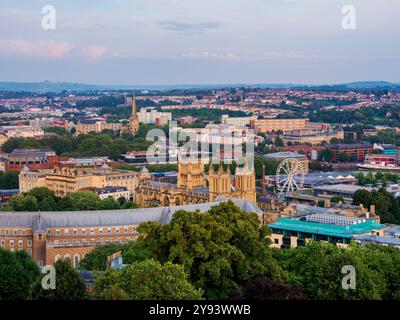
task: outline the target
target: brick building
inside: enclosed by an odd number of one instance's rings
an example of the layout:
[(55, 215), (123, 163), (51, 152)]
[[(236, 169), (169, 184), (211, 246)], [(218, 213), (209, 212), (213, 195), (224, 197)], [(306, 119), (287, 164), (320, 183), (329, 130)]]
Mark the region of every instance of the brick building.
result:
[[(179, 210), (183, 210), (204, 212), (226, 200), (226, 198), (219, 198), (213, 202), (173, 207), (165, 207), (119, 210), (97, 211), (57, 212), (0, 212), (0, 246), (10, 250), (26, 250), (40, 266), (51, 265), (59, 259), (70, 259), (72, 266), (78, 267), (79, 261), (97, 245), (109, 243), (125, 243), (136, 239), (139, 235), (137, 228), (142, 222), (155, 221), (162, 224), (169, 223), (174, 213)], [(262, 211), (252, 202), (239, 199), (230, 199), (244, 211), (262, 215)]]
[(60, 158), (56, 155), (54, 151), (50, 151), (34, 149), (14, 149), (9, 155), (5, 162), (5, 172), (21, 172), (22, 168), (26, 167), (33, 170), (51, 169), (59, 165)]
[(365, 159), (366, 155), (374, 153), (373, 152), (373, 145), (369, 143), (351, 144), (343, 144), (340, 143), (336, 144), (329, 144), (325, 146), (332, 152), (332, 160), (334, 161), (338, 161), (341, 154), (347, 154), (350, 158), (358, 161), (362, 161)]

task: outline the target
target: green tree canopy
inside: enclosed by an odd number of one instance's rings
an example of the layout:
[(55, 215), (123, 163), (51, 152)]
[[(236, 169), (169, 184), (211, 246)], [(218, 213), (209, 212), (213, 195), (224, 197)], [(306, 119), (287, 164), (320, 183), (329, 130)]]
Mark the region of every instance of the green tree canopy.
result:
[(146, 242), (158, 261), (164, 262), (168, 261), (182, 265), (189, 274), (191, 280), (197, 288), (204, 288), (206, 298), (225, 298), (230, 290), (239, 288), (239, 283), (256, 275), (265, 275), (277, 280), (283, 276), (282, 271), (273, 259), (269, 247), (269, 242), (266, 236), (268, 232), (266, 228), (260, 228), (258, 217), (254, 214), (243, 212), (230, 201), (211, 208), (207, 213), (180, 211), (175, 212), (170, 224), (162, 225), (152, 222), (142, 224), (139, 229), (146, 234)]
[(102, 275), (97, 277), (95, 283), (94, 295), (98, 298), (103, 299), (107, 297), (122, 299), (129, 297), (129, 299), (142, 300), (197, 300), (202, 298), (202, 290), (195, 288), (190, 282), (187, 274), (182, 266), (168, 262), (163, 264), (151, 259), (135, 263), (126, 267), (121, 271), (109, 269)]
[(89, 298), (86, 288), (85, 284), (83, 280), (80, 276), (70, 265), (69, 259), (65, 260), (58, 260), (54, 265), (56, 273), (56, 289), (43, 289), (41, 282), (42, 278), (38, 279), (33, 288), (31, 294), (31, 298), (34, 300), (85, 300)]
[(0, 248), (0, 300), (23, 300), (28, 298), (32, 286), (40, 274), (39, 269), (33, 259), (24, 251), (11, 252), (11, 251)]

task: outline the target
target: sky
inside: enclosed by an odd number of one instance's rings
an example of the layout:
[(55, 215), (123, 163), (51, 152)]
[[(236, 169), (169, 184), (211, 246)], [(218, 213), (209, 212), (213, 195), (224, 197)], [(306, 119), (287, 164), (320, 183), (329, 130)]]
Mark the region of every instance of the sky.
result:
[[(0, 0), (0, 81), (33, 82), (46, 80), (51, 81), (119, 85), (162, 85), (185, 84), (262, 83), (324, 84), (342, 83), (356, 81), (388, 81), (400, 83), (400, 20), (400, 0), (67, 0)], [(49, 4), (55, 8), (55, 29), (42, 28), (43, 13), (41, 8)], [(342, 12), (343, 7), (351, 5), (355, 10), (355, 29), (343, 29), (342, 20), (348, 14)]]

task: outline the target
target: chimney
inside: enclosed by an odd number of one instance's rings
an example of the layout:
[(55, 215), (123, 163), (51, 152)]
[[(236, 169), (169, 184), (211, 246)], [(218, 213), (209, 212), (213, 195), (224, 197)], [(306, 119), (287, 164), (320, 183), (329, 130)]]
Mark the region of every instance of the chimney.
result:
[(262, 169), (262, 195), (264, 196), (266, 193), (266, 188), (265, 173), (265, 164), (263, 164)]

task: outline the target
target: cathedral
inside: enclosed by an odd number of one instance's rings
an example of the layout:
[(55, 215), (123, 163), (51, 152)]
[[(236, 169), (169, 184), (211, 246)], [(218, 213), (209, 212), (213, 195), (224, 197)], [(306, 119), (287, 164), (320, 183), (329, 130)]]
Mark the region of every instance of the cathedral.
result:
[(254, 170), (251, 171), (246, 161), (242, 167), (237, 166), (233, 178), (229, 168), (229, 164), (225, 170), (223, 163), (219, 164), (218, 169), (214, 171), (214, 165), (210, 164), (208, 174), (205, 174), (204, 162), (198, 160), (186, 163), (178, 162), (178, 169), (177, 184), (166, 183), (149, 179), (149, 175), (141, 179), (136, 190), (136, 202), (139, 207), (173, 206), (194, 204), (210, 202), (214, 201), (217, 197), (238, 198), (251, 201), (256, 205), (256, 198), (255, 175)]

